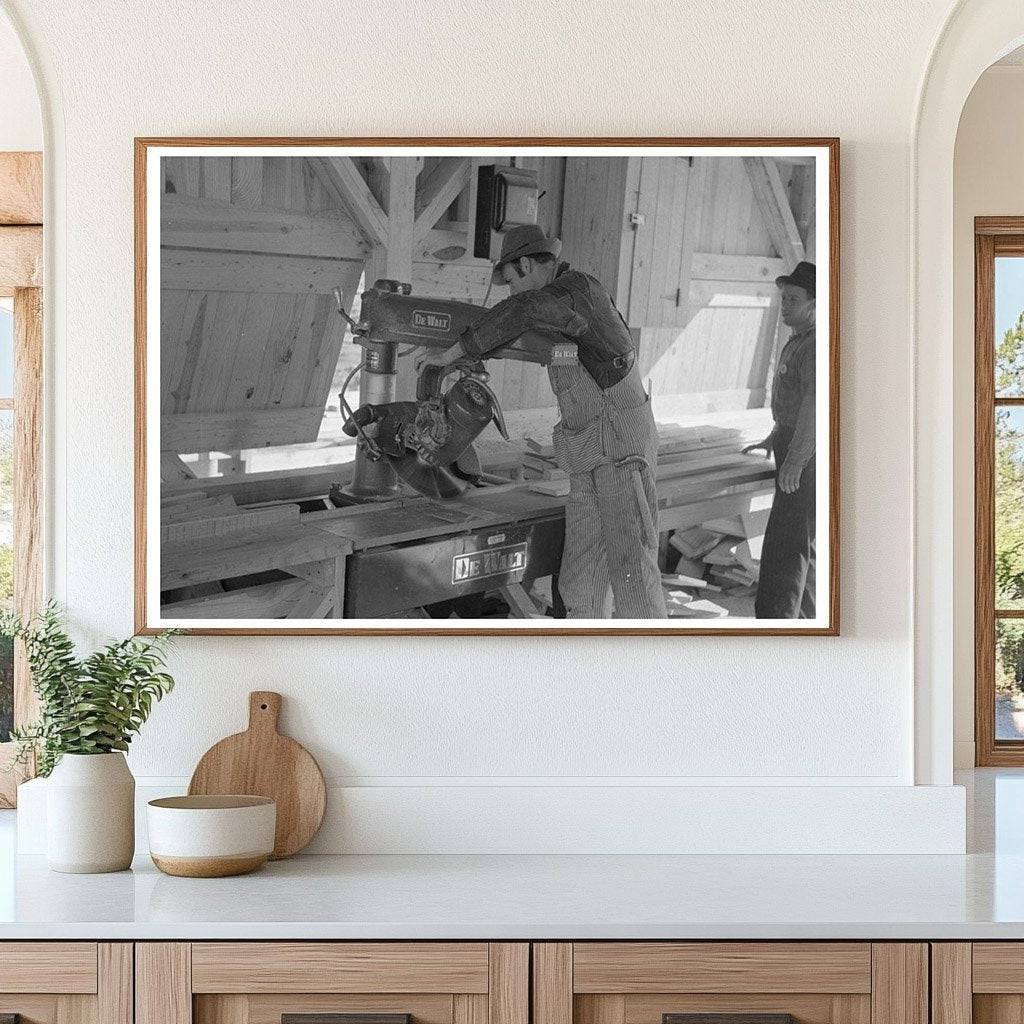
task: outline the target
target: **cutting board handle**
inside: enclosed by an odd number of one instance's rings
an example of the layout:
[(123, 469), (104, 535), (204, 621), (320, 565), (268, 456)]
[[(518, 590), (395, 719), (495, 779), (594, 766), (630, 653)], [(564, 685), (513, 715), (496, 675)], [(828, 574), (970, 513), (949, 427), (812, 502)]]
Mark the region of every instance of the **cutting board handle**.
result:
[(249, 696), (249, 720), (248, 731), (253, 732), (277, 732), (282, 700), (280, 693), (268, 691), (252, 691)]

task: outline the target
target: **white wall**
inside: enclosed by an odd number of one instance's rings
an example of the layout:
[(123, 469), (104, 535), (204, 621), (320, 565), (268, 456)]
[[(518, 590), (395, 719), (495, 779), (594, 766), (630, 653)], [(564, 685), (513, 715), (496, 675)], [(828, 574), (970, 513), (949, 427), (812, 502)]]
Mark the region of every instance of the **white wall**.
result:
[(43, 136), (41, 115), (37, 91), (27, 59), (18, 38), (6, 17), (0, 14), (0, 151), (40, 151), (43, 147)]
[(954, 590), (955, 639), (954, 734), (957, 767), (974, 765), (974, 593), (970, 582), (974, 573), (974, 217), (988, 215), (1024, 215), (1024, 65), (992, 67), (980, 77), (965, 106), (957, 136), (954, 169), (955, 208), (954, 213), (955, 331), (954, 339), (955, 435), (955, 576), (968, 584)]
[(39, 63), (52, 109), (49, 277), (51, 342), (52, 586), (80, 627), (94, 637), (131, 631), (132, 623), (132, 136), (139, 135), (551, 134), (838, 135), (843, 139), (842, 406), (842, 637), (838, 639), (495, 639), (193, 638), (180, 641), (173, 667), (180, 684), (133, 749), (132, 766), (141, 776), (181, 778), (211, 741), (240, 725), (245, 692), (255, 687), (281, 689), (289, 702), (285, 725), (309, 745), (334, 783), (359, 788), (426, 786), (431, 800), (469, 785), (552, 785), (633, 781), (700, 785), (903, 786), (913, 782), (911, 379), (908, 162), (916, 91), (947, 0), (888, 5), (804, 0), (555, 4), (507, 0), (491, 18), (481, 6), (444, 0), (402, 0), (385, 14), (373, 0), (296, 5), (279, 0), (183, 7), (110, 0), (56, 6), (6, 0)]

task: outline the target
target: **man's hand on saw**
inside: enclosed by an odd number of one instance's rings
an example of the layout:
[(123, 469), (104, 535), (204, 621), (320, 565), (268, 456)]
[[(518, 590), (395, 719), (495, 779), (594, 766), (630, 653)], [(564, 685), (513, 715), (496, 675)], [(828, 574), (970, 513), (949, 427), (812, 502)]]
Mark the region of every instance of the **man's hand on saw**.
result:
[(417, 373), (421, 373), (424, 368), (431, 366), (445, 366), (465, 357), (465, 353), (458, 343), (445, 350), (440, 350), (432, 348), (424, 348), (416, 360), (415, 367)]

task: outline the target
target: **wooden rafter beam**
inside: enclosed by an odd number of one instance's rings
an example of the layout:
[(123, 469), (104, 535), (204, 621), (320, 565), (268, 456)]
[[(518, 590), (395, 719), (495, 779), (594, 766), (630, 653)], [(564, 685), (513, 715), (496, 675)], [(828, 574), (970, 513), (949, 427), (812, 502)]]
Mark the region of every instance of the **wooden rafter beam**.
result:
[(364, 260), (369, 248), (361, 230), (347, 217), (327, 214), (311, 214), (280, 210), (255, 209), (221, 201), (202, 200), (166, 194), (161, 201), (161, 245), (192, 249)]
[(311, 166), (330, 195), (351, 211), (357, 223), (371, 245), (386, 245), (388, 234), (388, 218), (353, 159), (349, 157), (308, 157)]
[(166, 247), (162, 250), (161, 283), (163, 288), (184, 290), (295, 294), (330, 294), (364, 259), (363, 255), (338, 259), (319, 256), (314, 257)]
[(416, 197), (416, 214), (414, 230), (414, 241), (420, 243), (434, 227), (442, 215), (469, 184), (471, 165), (470, 158), (447, 159), (438, 163), (419, 186)]
[(744, 163), (751, 183), (758, 208), (763, 218), (772, 243), (782, 259), (786, 260), (791, 268), (805, 258), (804, 245), (774, 158), (744, 157)]

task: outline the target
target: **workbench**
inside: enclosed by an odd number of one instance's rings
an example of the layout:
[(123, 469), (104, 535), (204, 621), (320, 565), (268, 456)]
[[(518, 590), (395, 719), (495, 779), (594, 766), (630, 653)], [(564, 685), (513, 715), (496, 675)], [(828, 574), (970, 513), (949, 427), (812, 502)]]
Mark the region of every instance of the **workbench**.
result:
[[(304, 512), (296, 524), (163, 546), (161, 589), (185, 596), (164, 608), (166, 618), (389, 618), (415, 614), (423, 606), (495, 592), (507, 603), (512, 618), (542, 614), (525, 592), (529, 583), (547, 576), (557, 577), (564, 537), (565, 495), (536, 492), (527, 480), (470, 490), (456, 501), (440, 502), (418, 497), (340, 508), (318, 507)], [(685, 529), (714, 518), (745, 513), (772, 491), (773, 464), (755, 456), (726, 451), (667, 462), (658, 468), (659, 526), (662, 531)], [(182, 592), (180, 588), (231, 580), (225, 593)]]

